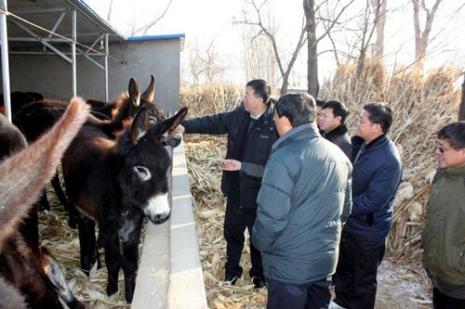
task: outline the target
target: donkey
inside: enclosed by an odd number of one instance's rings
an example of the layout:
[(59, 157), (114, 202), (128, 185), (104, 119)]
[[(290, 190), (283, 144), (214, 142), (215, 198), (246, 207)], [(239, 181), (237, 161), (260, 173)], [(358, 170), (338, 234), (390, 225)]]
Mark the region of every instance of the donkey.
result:
[(118, 271), (122, 267), (125, 278), (125, 298), (129, 304), (132, 300), (134, 291), (138, 260), (138, 246), (144, 215), (157, 225), (166, 221), (171, 213), (168, 201), (168, 171), (171, 165), (171, 160), (165, 145), (174, 129), (184, 118), (187, 112), (186, 108), (181, 109), (175, 116), (163, 121), (158, 120), (156, 110), (149, 105), (142, 105), (130, 127), (126, 129), (116, 140), (111, 139), (101, 130), (90, 124), (84, 126), (65, 154), (62, 163), (66, 189), (69, 199), (81, 213), (78, 224), (80, 241), (81, 267), (87, 273), (98, 259), (98, 255), (94, 220), (99, 225), (99, 243), (104, 247), (106, 266), (108, 271), (107, 294), (111, 295), (117, 291)]
[[(114, 119), (117, 114), (122, 110), (132, 106), (126, 104), (127, 100), (131, 95), (131, 89), (129, 89), (129, 92), (121, 94), (119, 98), (115, 101), (111, 103), (104, 102), (96, 99), (87, 99), (86, 103), (90, 105), (95, 116), (103, 120)], [(151, 104), (154, 98), (155, 91), (154, 82), (155, 84), (155, 79), (153, 75), (150, 75), (150, 80), (149, 84), (147, 88), (141, 96), (141, 103), (144, 104), (144, 101)], [(135, 115), (129, 111), (129, 113), (133, 116)], [(128, 87), (131, 88), (131, 85)]]
[[(103, 118), (107, 117), (107, 120), (100, 120), (100, 110), (91, 110), (92, 116), (88, 117), (87, 122), (99, 128), (106, 133), (109, 137), (114, 138), (125, 128), (131, 124), (136, 112), (140, 105), (145, 105), (152, 104), (154, 96), (154, 78), (152, 74), (150, 82), (145, 92), (140, 95), (136, 81), (132, 78), (129, 80), (128, 92), (123, 93), (116, 102), (108, 105), (110, 107)], [(62, 115), (67, 106), (65, 102), (49, 100), (40, 100), (26, 105), (14, 114), (13, 121), (24, 134), (29, 142), (36, 140), (42, 134), (52, 126)], [(58, 176), (52, 178), (52, 185), (60, 202), (69, 213), (69, 225), (74, 229), (77, 224), (77, 214), (69, 203), (67, 198), (61, 187)], [(41, 207), (47, 209), (51, 208), (50, 207), (44, 190), (41, 200)]]
[(0, 164), (0, 305), (12, 300), (8, 305), (18, 309), (27, 306), (33, 308), (63, 308), (62, 301), (70, 308), (84, 308), (83, 304), (78, 302), (67, 286), (60, 268), (56, 260), (45, 250), (41, 250), (37, 253), (24, 243), (21, 235), (16, 230), (18, 224), (27, 214), (33, 204), (39, 196), (40, 192), (53, 175), (62, 155), (87, 118), (89, 109), (81, 99), (74, 98), (71, 102), (67, 111), (59, 122), (46, 134), (34, 143), (11, 156)]

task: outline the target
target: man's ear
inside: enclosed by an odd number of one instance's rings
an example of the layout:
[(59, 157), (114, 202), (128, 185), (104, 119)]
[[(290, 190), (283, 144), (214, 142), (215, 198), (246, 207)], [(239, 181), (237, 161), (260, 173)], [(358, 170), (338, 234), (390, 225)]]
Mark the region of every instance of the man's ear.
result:
[(376, 123), (375, 124), (374, 122), (373, 127), (376, 131), (376, 133), (378, 133), (382, 135), (385, 134), (380, 124)]
[(460, 153), (462, 160), (462, 164), (465, 164), (465, 148), (463, 148), (459, 150), (460, 152)]

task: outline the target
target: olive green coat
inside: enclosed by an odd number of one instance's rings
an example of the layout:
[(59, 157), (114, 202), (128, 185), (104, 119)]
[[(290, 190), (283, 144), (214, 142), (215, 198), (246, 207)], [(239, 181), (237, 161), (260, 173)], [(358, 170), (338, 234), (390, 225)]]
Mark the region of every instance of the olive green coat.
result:
[(423, 263), (435, 287), (445, 294), (455, 298), (465, 299), (465, 165), (457, 168), (439, 169), (434, 179), (432, 187), (430, 192), (428, 214), (422, 238), (422, 245), (424, 249), (423, 259)]

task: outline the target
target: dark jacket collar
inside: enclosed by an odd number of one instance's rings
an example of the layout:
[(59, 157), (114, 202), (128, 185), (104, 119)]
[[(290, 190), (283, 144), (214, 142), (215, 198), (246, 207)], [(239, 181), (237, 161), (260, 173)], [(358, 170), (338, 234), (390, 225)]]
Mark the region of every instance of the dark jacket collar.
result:
[(365, 150), (378, 148), (379, 147), (387, 143), (389, 138), (386, 134), (384, 134), (373, 140), (369, 143), (367, 145), (362, 137), (356, 136), (352, 137), (352, 144), (355, 149), (360, 148), (364, 146)]
[(331, 140), (339, 136), (341, 136), (347, 133), (348, 131), (348, 130), (345, 124), (343, 124), (338, 127), (334, 129), (323, 135), (326, 139)]
[(312, 123), (304, 124), (293, 128), (280, 137), (275, 142), (272, 146), (272, 151), (276, 150), (279, 146), (288, 142), (294, 140), (298, 139), (301, 134), (305, 134), (308, 138), (314, 138), (320, 136), (317, 126), (314, 122)]
[(387, 135), (385, 134), (384, 134), (375, 139), (369, 143), (367, 145), (364, 140), (364, 139), (358, 136), (354, 136), (351, 140), (352, 144), (352, 151), (351, 160), (355, 165), (358, 160), (359, 156), (364, 152), (370, 151), (378, 148), (383, 146), (388, 143), (389, 139)]

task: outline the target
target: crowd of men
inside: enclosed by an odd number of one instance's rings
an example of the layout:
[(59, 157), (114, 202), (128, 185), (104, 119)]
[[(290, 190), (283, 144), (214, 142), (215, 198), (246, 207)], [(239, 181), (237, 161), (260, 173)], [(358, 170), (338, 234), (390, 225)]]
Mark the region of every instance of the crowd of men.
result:
[[(385, 104), (367, 103), (360, 112), (354, 136), (350, 137), (345, 122), (350, 113), (343, 103), (336, 101), (317, 101), (307, 93), (291, 93), (281, 96), (277, 102), (270, 98), (270, 88), (264, 80), (252, 80), (246, 84), (243, 102), (233, 111), (187, 120), (176, 129), (179, 133), (228, 134), (226, 158), (223, 163), (222, 190), (227, 199), (224, 227), (224, 236), (227, 243), (225, 273), (225, 281), (233, 285), (243, 272), (240, 262), (246, 228), (250, 236), (251, 267), (249, 274), (256, 288), (268, 288), (267, 308), (375, 308), (378, 268), (384, 256), (386, 240), (393, 220), (393, 201), (402, 178), (402, 164), (398, 149), (388, 135), (393, 119), (393, 111)], [(423, 234), (424, 266), (433, 283), (433, 308), (465, 308), (465, 181), (465, 122), (455, 122), (439, 130), (436, 152), (439, 166), (430, 194), (428, 217)], [(330, 285), (334, 285), (335, 298), (331, 300)]]

